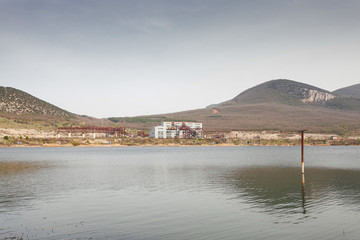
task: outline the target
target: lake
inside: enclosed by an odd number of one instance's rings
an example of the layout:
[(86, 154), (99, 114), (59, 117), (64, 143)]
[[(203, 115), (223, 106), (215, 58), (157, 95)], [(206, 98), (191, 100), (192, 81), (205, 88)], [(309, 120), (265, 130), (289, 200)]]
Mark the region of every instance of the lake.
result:
[(79, 147), (67, 148), (0, 148), (0, 239), (177, 239), (359, 239), (360, 233), (360, 147), (342, 147), (305, 147), (305, 179), (301, 178), (300, 147), (139, 147), (83, 148)]

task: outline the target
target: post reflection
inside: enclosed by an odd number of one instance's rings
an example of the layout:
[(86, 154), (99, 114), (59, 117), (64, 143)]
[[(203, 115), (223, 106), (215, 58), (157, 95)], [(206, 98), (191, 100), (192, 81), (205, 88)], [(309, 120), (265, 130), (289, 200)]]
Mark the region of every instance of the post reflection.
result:
[(306, 214), (306, 196), (305, 181), (305, 174), (302, 174), (302, 204), (303, 214)]
[(315, 218), (320, 213), (327, 211), (327, 207), (333, 204), (344, 206), (350, 206), (360, 212), (360, 197), (360, 185), (356, 183), (360, 182), (360, 170), (315, 168), (307, 168), (307, 180), (305, 186), (305, 175), (302, 173), (301, 186), (301, 191), (299, 188), (299, 172), (298, 168), (282, 167), (267, 167), (249, 168), (243, 168), (233, 171), (231, 184), (238, 199), (248, 204), (253, 209), (260, 212), (281, 217), (283, 219), (290, 218), (290, 221), (301, 221), (308, 218)]

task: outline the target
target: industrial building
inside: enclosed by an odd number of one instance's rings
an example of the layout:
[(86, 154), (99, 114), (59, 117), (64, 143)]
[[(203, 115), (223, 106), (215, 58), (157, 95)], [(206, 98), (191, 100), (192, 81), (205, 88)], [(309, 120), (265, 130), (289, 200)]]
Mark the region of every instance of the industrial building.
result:
[(81, 137), (83, 138), (91, 136), (95, 139), (95, 138), (99, 138), (116, 137), (114, 138), (129, 136), (124, 127), (99, 127), (94, 126), (90, 127), (61, 127), (57, 129), (57, 135), (59, 139), (64, 134), (71, 138), (72, 137)]
[(197, 137), (199, 138), (203, 138), (204, 134), (203, 135), (202, 123), (194, 122), (161, 122), (161, 126), (154, 126), (148, 135), (152, 138), (193, 138)]

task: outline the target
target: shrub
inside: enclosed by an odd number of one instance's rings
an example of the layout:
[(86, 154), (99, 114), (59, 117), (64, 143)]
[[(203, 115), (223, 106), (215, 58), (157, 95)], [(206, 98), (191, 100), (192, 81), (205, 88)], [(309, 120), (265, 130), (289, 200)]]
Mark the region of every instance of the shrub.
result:
[(9, 137), (8, 136), (4, 136), (3, 140), (4, 139), (5, 140), (9, 140)]

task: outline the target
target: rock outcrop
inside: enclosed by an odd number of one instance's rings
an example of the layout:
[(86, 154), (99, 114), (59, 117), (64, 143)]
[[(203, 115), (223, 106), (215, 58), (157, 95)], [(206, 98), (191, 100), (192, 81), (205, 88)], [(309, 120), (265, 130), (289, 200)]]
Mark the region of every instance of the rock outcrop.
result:
[(336, 97), (336, 96), (330, 93), (317, 91), (318, 90), (308, 89), (305, 88), (303, 92), (304, 93), (303, 95), (304, 97), (301, 101), (305, 103), (324, 103)]

